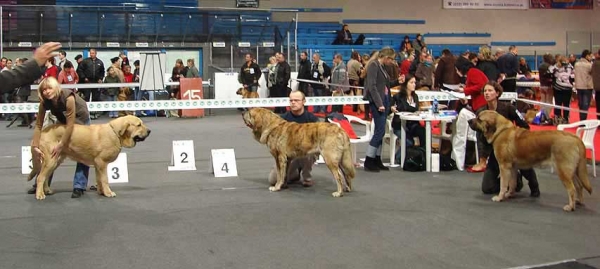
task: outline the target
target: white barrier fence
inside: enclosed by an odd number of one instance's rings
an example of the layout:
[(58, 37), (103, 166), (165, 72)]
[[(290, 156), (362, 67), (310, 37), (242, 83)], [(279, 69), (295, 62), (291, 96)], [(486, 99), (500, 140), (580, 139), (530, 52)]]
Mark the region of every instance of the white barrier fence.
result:
[[(227, 84), (223, 86), (223, 82), (215, 81), (215, 98), (224, 95), (219, 93), (227, 92), (227, 98), (203, 99), (166, 100), (132, 101), (90, 102), (87, 103), (89, 111), (93, 112), (102, 111), (123, 111), (156, 110), (197, 109), (235, 108), (266, 107), (281, 107), (289, 105), (289, 98), (268, 98), (242, 99), (240, 95), (235, 95), (235, 91), (241, 86), (236, 79), (232, 81), (232, 76), (227, 76)], [(324, 97), (307, 97), (306, 106), (321, 105), (369, 104), (367, 100), (363, 100), (362, 96), (328, 96)], [(420, 101), (433, 101), (435, 97), (439, 101), (457, 100), (460, 98), (464, 98), (464, 94), (438, 91), (417, 91)], [(10, 103), (8, 104), (0, 104), (0, 113), (38, 113), (39, 103)], [(65, 84), (61, 87), (70, 89), (120, 87), (139, 87), (140, 83), (114, 83), (112, 84)], [(499, 98), (502, 100), (512, 100), (517, 99), (517, 94), (506, 92)], [(536, 82), (517, 82), (517, 86), (524, 87), (536, 87), (540, 84)], [(178, 82), (168, 82), (164, 85), (171, 86), (179, 85)], [(295, 87), (297, 83), (296, 79), (292, 79), (291, 85)], [(211, 82), (203, 82), (203, 85), (209, 86)], [(37, 85), (32, 85), (32, 90), (37, 89)], [(217, 88), (216, 86), (221, 84), (223, 87)]]

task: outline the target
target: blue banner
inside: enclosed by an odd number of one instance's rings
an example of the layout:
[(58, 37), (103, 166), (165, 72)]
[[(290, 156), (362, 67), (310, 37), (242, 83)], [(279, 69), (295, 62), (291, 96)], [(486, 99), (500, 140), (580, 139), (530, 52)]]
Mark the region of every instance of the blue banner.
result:
[(585, 9), (593, 9), (593, 0), (530, 0), (530, 8), (533, 9), (580, 9), (578, 10)]

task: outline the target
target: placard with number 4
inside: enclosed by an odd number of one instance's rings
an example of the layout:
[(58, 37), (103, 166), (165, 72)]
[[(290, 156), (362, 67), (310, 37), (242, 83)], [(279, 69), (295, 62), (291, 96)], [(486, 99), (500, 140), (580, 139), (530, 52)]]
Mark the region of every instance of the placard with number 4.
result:
[(211, 169), (215, 176), (216, 177), (238, 177), (234, 149), (211, 149)]

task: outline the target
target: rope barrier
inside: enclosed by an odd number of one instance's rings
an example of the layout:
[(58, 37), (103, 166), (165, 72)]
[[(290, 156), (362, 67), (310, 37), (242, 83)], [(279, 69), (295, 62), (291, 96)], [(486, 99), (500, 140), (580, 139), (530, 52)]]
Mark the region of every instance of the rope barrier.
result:
[(586, 113), (598, 116), (600, 115), (600, 113), (590, 113), (579, 109), (561, 106), (556, 105), (547, 103), (544, 103), (527, 99), (518, 98), (515, 100), (536, 105), (561, 109), (569, 111), (578, 112), (586, 112)]
[[(289, 98), (286, 97), (282, 98), (231, 99), (211, 99), (167, 100), (135, 101), (87, 102), (89, 111), (123, 111), (156, 110), (197, 109), (238, 108), (263, 107), (284, 107), (289, 105)], [(344, 96), (307, 97), (307, 106), (322, 105), (369, 104), (362, 96), (349, 96)], [(444, 101), (457, 100), (465, 97), (459, 93), (439, 91), (416, 91), (420, 101), (432, 101), (436, 99), (439, 101)], [(0, 113), (38, 113), (39, 103), (10, 103), (8, 104), (0, 104)], [(96, 84), (64, 84), (60, 87), (67, 89), (73, 89), (119, 87), (140, 87), (140, 83), (100, 83)], [(514, 100), (518, 98), (516, 93), (506, 92), (499, 98), (502, 100)], [(300, 82), (314, 83), (335, 86), (348, 86), (345, 85), (326, 83), (300, 79), (293, 79)], [(165, 82), (167, 86), (179, 85), (179, 82)], [(203, 81), (204, 85), (211, 86), (209, 81)], [(38, 85), (32, 85), (32, 89), (37, 89)], [(526, 99), (517, 99), (522, 100), (531, 101)]]

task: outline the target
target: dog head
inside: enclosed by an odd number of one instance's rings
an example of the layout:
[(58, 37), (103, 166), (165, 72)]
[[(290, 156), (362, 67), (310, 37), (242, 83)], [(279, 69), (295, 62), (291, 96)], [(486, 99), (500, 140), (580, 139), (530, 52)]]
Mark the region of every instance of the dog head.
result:
[(513, 123), (500, 114), (495, 111), (491, 110), (485, 110), (478, 115), (477, 118), (472, 119), (468, 121), (470, 128), (474, 130), (482, 132), (488, 143), (492, 144), (493, 142), (502, 131), (508, 128), (513, 128)]
[(243, 112), (242, 115), (244, 122), (253, 132), (255, 139), (261, 143), (265, 144), (269, 135), (273, 128), (277, 126), (283, 119), (271, 111), (267, 109), (261, 108), (253, 108)]
[(131, 148), (135, 146), (137, 142), (143, 141), (151, 134), (151, 130), (145, 126), (141, 119), (135, 116), (129, 115), (117, 118), (109, 122), (109, 124), (113, 130), (117, 133), (121, 140), (121, 142), (124, 147)]

